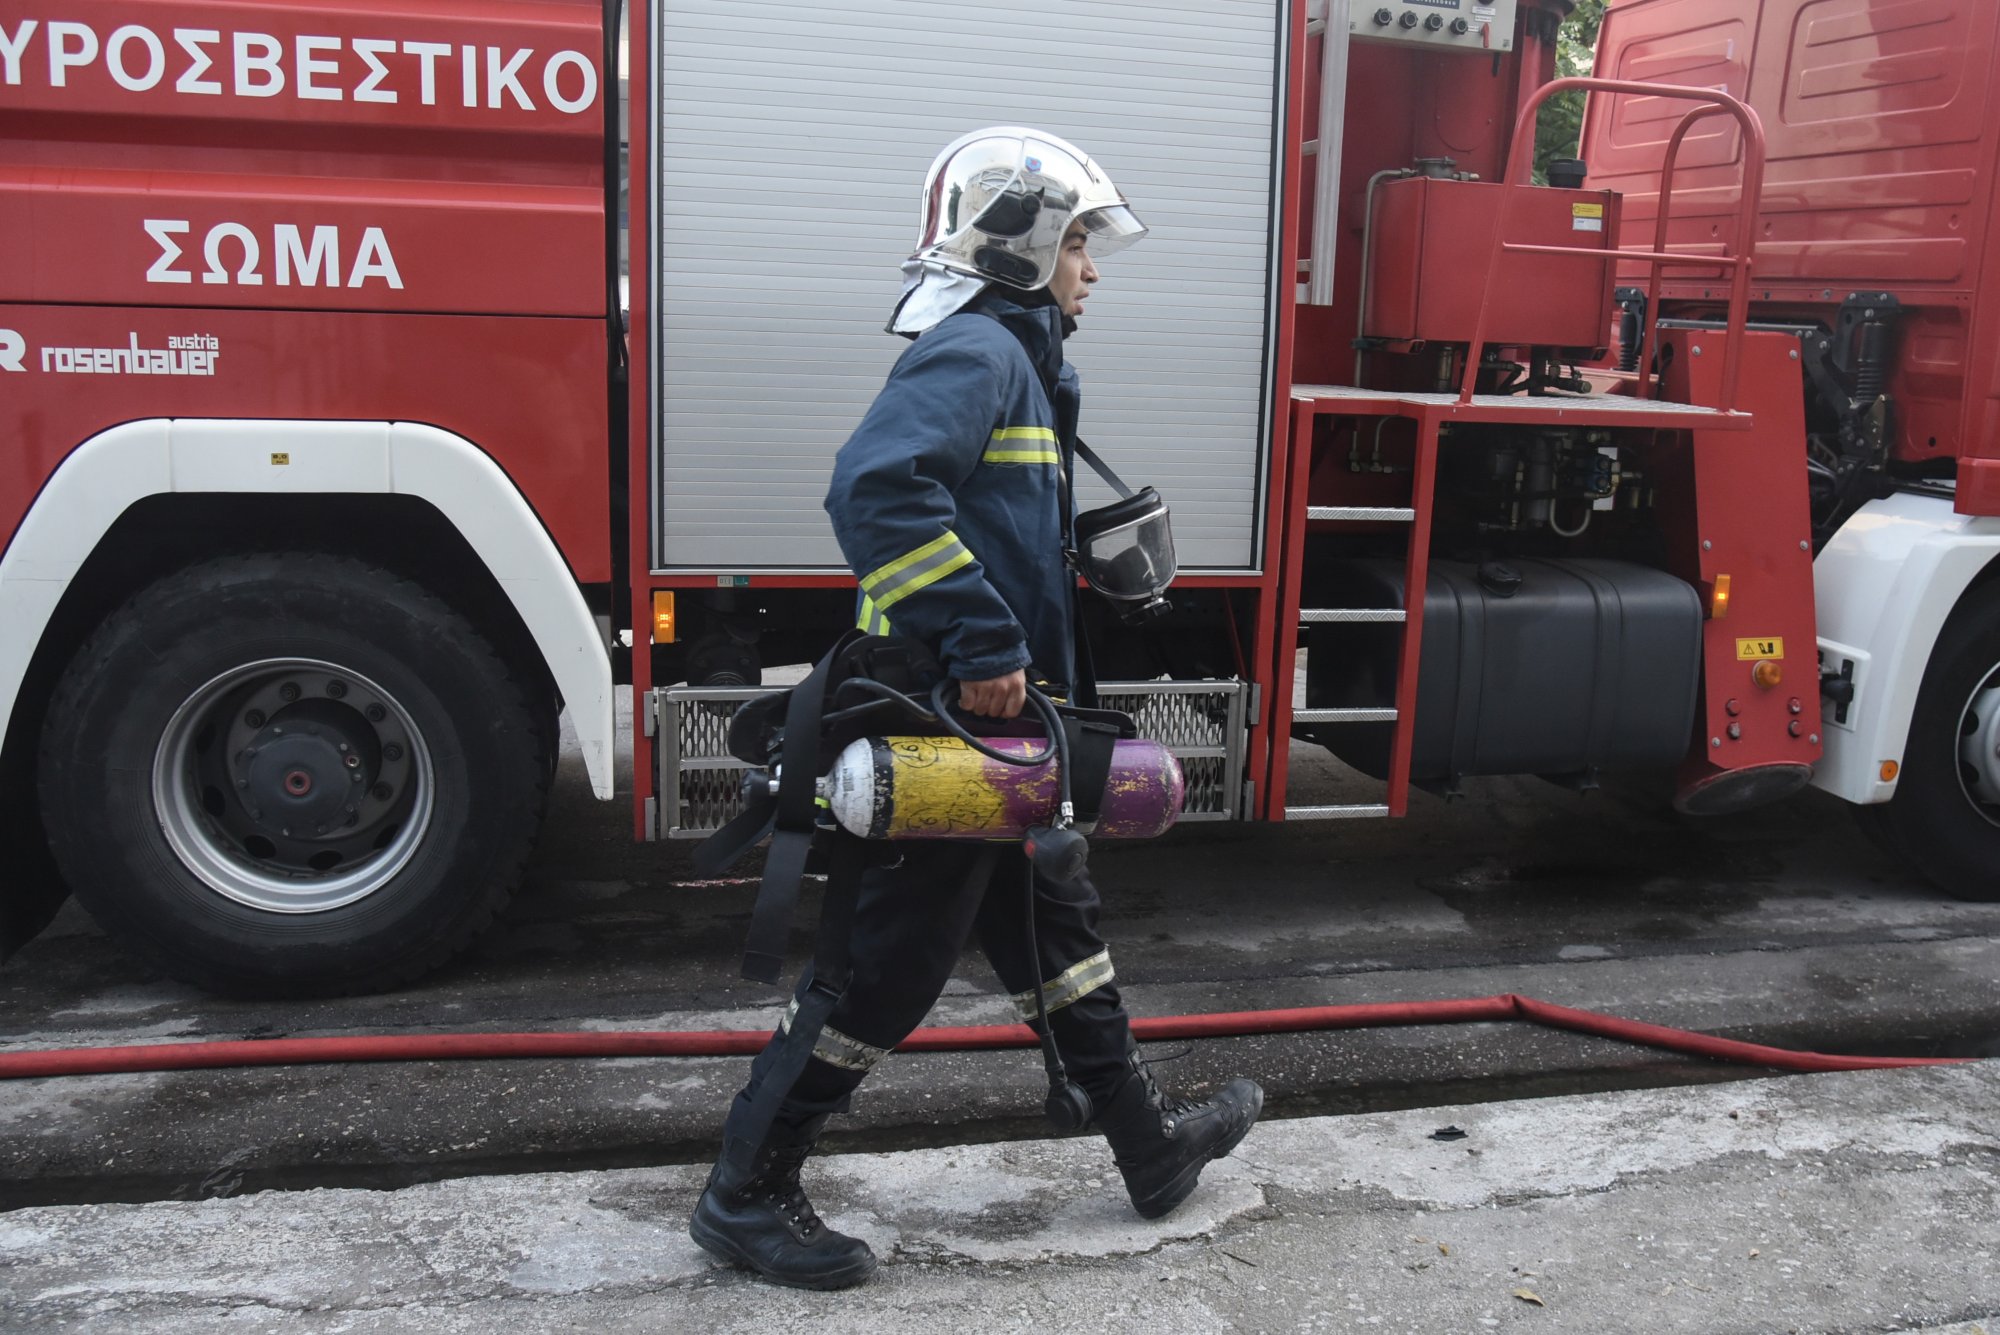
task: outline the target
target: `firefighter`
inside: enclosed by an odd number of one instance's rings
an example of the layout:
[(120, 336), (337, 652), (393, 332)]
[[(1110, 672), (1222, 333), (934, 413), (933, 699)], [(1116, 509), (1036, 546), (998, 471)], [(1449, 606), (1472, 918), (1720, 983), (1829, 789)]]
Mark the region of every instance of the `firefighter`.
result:
[[(914, 636), (929, 645), (958, 684), (962, 707), (993, 719), (1019, 716), (1031, 676), (1055, 695), (1074, 685), (1074, 576), (1064, 563), (1064, 473), (1077, 422), (1078, 383), (1062, 352), (1098, 276), (1093, 257), (1133, 242), (1146, 232), (1107, 176), (1073, 145), (1036, 131), (1000, 127), (965, 136), (939, 154), (925, 184), (920, 239), (888, 328), (914, 339), (836, 460), (826, 506), (844, 554), (860, 579), (858, 624), (870, 633)], [(1106, 1137), (1135, 1209), (1148, 1219), (1168, 1213), (1192, 1192), (1202, 1167), (1239, 1143), (1261, 1111), (1262, 1089), (1237, 1078), (1206, 1102), (1165, 1096), (1132, 1043), (1108, 951), (1097, 933), (1099, 898), (1086, 877), (1066, 884), (992, 868), (978, 846), (940, 841), (909, 845), (899, 864), (864, 873), (854, 913), (850, 982), (817, 1034), (791, 1035), (798, 999), (755, 1064), (724, 1125), (724, 1149), (691, 1220), (691, 1235), (710, 1252), (785, 1285), (832, 1290), (865, 1281), (877, 1264), (866, 1242), (827, 1229), (800, 1186), (800, 1168), (824, 1127), (873, 1067), (923, 1020), (948, 980), (968, 935), (974, 935), (1026, 1021), (1036, 1022), (1036, 985), (1064, 1066), (1087, 1105), (1077, 1114)], [(756, 1095), (788, 1041), (809, 1041), (812, 1054), (773, 1115), (759, 1117)], [(1031, 878), (1036, 940), (1023, 929)]]

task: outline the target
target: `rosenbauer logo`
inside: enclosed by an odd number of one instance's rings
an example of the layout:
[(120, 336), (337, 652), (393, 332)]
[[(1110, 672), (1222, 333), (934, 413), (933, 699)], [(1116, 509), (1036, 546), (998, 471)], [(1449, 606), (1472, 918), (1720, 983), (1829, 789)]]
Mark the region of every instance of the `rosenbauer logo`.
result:
[[(192, 334), (167, 337), (165, 348), (142, 347), (138, 333), (129, 332), (126, 345), (114, 347), (41, 347), (38, 351), (39, 369), (45, 373), (137, 376), (210, 377), (216, 375), (221, 350), (219, 338), (209, 334)], [(0, 328), (0, 371), (23, 372), (30, 370), (26, 340), (16, 331)]]
[(411, 100), (427, 107), (455, 101), (466, 108), (538, 110), (537, 94), (559, 113), (579, 115), (596, 104), (600, 81), (592, 58), (572, 49), (543, 53), (535, 49), (332, 35), (298, 35), (287, 40), (264, 32), (190, 28), (157, 29), (130, 23), (102, 33), (93, 25), (76, 21), (23, 19), (10, 28), (0, 22), (0, 83), (68, 88), (73, 76), (100, 69), (123, 91), (141, 94), (158, 88), (182, 95), (392, 104)]

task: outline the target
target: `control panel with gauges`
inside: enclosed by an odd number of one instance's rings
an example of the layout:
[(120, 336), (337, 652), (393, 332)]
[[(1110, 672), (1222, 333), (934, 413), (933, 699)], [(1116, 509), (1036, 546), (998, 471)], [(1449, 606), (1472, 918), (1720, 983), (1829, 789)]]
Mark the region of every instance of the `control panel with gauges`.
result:
[(1389, 41), (1473, 52), (1510, 51), (1514, 43), (1516, 0), (1351, 0), (1349, 29), (1356, 40)]

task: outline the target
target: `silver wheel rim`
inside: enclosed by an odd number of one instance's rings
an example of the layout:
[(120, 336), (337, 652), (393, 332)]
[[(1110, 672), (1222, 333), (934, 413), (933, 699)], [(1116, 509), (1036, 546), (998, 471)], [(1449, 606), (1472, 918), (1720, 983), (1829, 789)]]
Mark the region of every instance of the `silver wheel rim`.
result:
[(362, 675), (325, 660), (280, 657), (244, 664), (216, 677), (191, 694), (168, 722), (156, 749), (151, 792), (162, 832), (184, 866), (216, 893), (239, 904), (274, 913), (303, 914), (331, 911), (379, 893), (406, 866), (426, 836), (433, 815), (435, 786), (431, 754), (412, 716), (392, 695)]
[(1957, 771), (1961, 789), (1969, 803), (1990, 823), (2000, 827), (2000, 665), (1995, 665), (1974, 689), (1960, 715), (1958, 733)]

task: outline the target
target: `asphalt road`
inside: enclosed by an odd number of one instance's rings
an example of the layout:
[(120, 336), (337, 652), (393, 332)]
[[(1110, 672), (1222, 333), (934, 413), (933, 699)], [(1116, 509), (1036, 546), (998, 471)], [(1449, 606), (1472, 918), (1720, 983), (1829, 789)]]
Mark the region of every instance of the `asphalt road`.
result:
[[(1956, 903), (1914, 878), (1861, 835), (1844, 806), (1815, 792), (1744, 817), (1683, 819), (1644, 782), (1586, 796), (1530, 780), (1482, 784), (1454, 804), (1421, 798), (1406, 821), (1282, 827), (1189, 827), (1152, 846), (1104, 846), (1093, 856), (1119, 980), (1137, 1015), (1518, 993), (1645, 1020), (1792, 1047), (1920, 1055), (2000, 1055), (2000, 906)], [(722, 1108), (748, 1059), (603, 1059), (333, 1066), (65, 1078), (0, 1085), (0, 1208), (68, 1201), (182, 1199), (296, 1185), (378, 1186), (472, 1174), (699, 1162), (713, 1152)], [(508, 915), (468, 958), (418, 987), (391, 995), (299, 1003), (221, 1002), (159, 977), (119, 952), (76, 907), (0, 969), (0, 1049), (207, 1038), (445, 1030), (704, 1029), (768, 1027), (784, 995), (735, 976), (752, 887), (696, 882), (684, 846), (632, 844), (626, 803), (594, 804), (572, 751), (532, 873)], [(1266, 1083), (1273, 1116), (1359, 1111), (1767, 1075), (1524, 1025), (1482, 1024), (1204, 1041), (1160, 1070), (1170, 1086), (1202, 1088), (1241, 1071)], [(884, 1064), (830, 1139), (830, 1149), (889, 1149), (1040, 1134), (1041, 1067), (1033, 1053), (898, 1057)], [(969, 955), (931, 1022), (982, 1023), (1012, 1018), (995, 979)], [(1301, 800), (1343, 800), (1346, 784), (1328, 763), (1307, 767)]]

